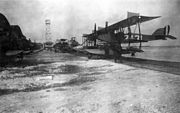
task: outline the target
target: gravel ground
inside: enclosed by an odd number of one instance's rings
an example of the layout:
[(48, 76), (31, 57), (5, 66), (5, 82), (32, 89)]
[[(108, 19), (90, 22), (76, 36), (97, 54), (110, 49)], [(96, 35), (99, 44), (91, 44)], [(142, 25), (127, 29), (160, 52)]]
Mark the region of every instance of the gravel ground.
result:
[(2, 69), (0, 73), (0, 113), (180, 113), (180, 76), (173, 74), (128, 66), (126, 65), (105, 60), (89, 60), (84, 57), (79, 57), (65, 53), (56, 53), (44, 51), (31, 56), (27, 56), (23, 64), (15, 67), (11, 66)]

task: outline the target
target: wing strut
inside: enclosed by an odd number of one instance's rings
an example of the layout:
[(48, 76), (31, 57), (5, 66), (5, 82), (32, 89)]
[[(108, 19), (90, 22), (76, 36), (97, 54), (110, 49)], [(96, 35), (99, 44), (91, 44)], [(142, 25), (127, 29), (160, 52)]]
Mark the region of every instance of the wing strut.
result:
[[(141, 39), (142, 40), (141, 34), (140, 21), (138, 22), (139, 35), (139, 39), (140, 43), (139, 48), (140, 50), (142, 45)], [(139, 19), (140, 20), (140, 16)]]
[(129, 25), (128, 27), (128, 39), (129, 43), (128, 41), (128, 47), (130, 47), (130, 43), (131, 33), (131, 29)]

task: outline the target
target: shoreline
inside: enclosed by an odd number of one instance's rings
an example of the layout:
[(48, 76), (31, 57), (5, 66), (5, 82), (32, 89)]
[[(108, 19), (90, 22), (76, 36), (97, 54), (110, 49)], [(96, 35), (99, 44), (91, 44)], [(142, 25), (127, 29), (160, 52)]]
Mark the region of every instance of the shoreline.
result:
[(148, 69), (157, 71), (164, 72), (177, 75), (180, 75), (180, 62), (163, 61), (154, 60), (146, 59), (138, 58), (122, 57), (122, 61), (120, 63), (131, 66), (135, 67)]
[[(138, 58), (132, 57), (128, 57), (122, 56), (121, 59), (122, 60), (117, 63), (119, 63), (135, 67), (139, 68), (143, 68), (157, 71), (164, 72), (177, 75), (180, 75), (180, 62), (170, 61), (156, 60), (150, 59)], [(112, 58), (101, 58), (105, 60), (109, 60), (113, 62), (114, 62), (114, 59)], [(89, 58), (88, 57), (88, 56), (83, 54), (74, 54), (77, 56), (81, 56)], [(101, 59), (99, 58), (91, 58), (94, 59)]]

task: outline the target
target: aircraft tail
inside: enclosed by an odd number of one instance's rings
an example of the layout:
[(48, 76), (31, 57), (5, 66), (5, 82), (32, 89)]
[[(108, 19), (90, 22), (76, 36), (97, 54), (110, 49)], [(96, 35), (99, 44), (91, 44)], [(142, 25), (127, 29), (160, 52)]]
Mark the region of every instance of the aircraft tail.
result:
[(152, 35), (156, 37), (156, 39), (159, 39), (166, 40), (166, 38), (175, 39), (176, 39), (176, 38), (170, 35), (169, 34), (170, 30), (170, 26), (168, 25), (163, 28), (160, 28), (155, 31)]
[(163, 28), (160, 28), (155, 31), (152, 35), (169, 35), (170, 30), (170, 26), (168, 25)]

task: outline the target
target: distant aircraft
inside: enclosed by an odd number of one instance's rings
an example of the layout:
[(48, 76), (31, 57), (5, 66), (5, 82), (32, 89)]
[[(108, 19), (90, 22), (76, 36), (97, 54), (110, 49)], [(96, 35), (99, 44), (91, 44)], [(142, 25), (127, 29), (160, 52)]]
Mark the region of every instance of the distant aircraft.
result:
[[(101, 55), (119, 57), (123, 54), (130, 54), (133, 56), (134, 56), (136, 52), (143, 52), (142, 48), (142, 42), (146, 42), (156, 40), (167, 40), (167, 38), (172, 39), (177, 39), (173, 36), (169, 35), (170, 30), (170, 26), (168, 25), (163, 28), (160, 28), (155, 31), (152, 35), (142, 34), (141, 32), (141, 28), (140, 24), (144, 22), (159, 18), (160, 16), (151, 17), (145, 16), (140, 16), (139, 13), (135, 13), (129, 12), (128, 13), (127, 19), (125, 19), (109, 26), (107, 22), (105, 28), (99, 27), (97, 31), (96, 28), (96, 24), (95, 24), (93, 33), (83, 35), (84, 42), (83, 43), (85, 49), (82, 50), (85, 51), (90, 55)], [(137, 47), (132, 46), (131, 43), (139, 43), (139, 46)], [(127, 47), (123, 48), (121, 44), (128, 44)], [(133, 27), (133, 31), (132, 29)]]

